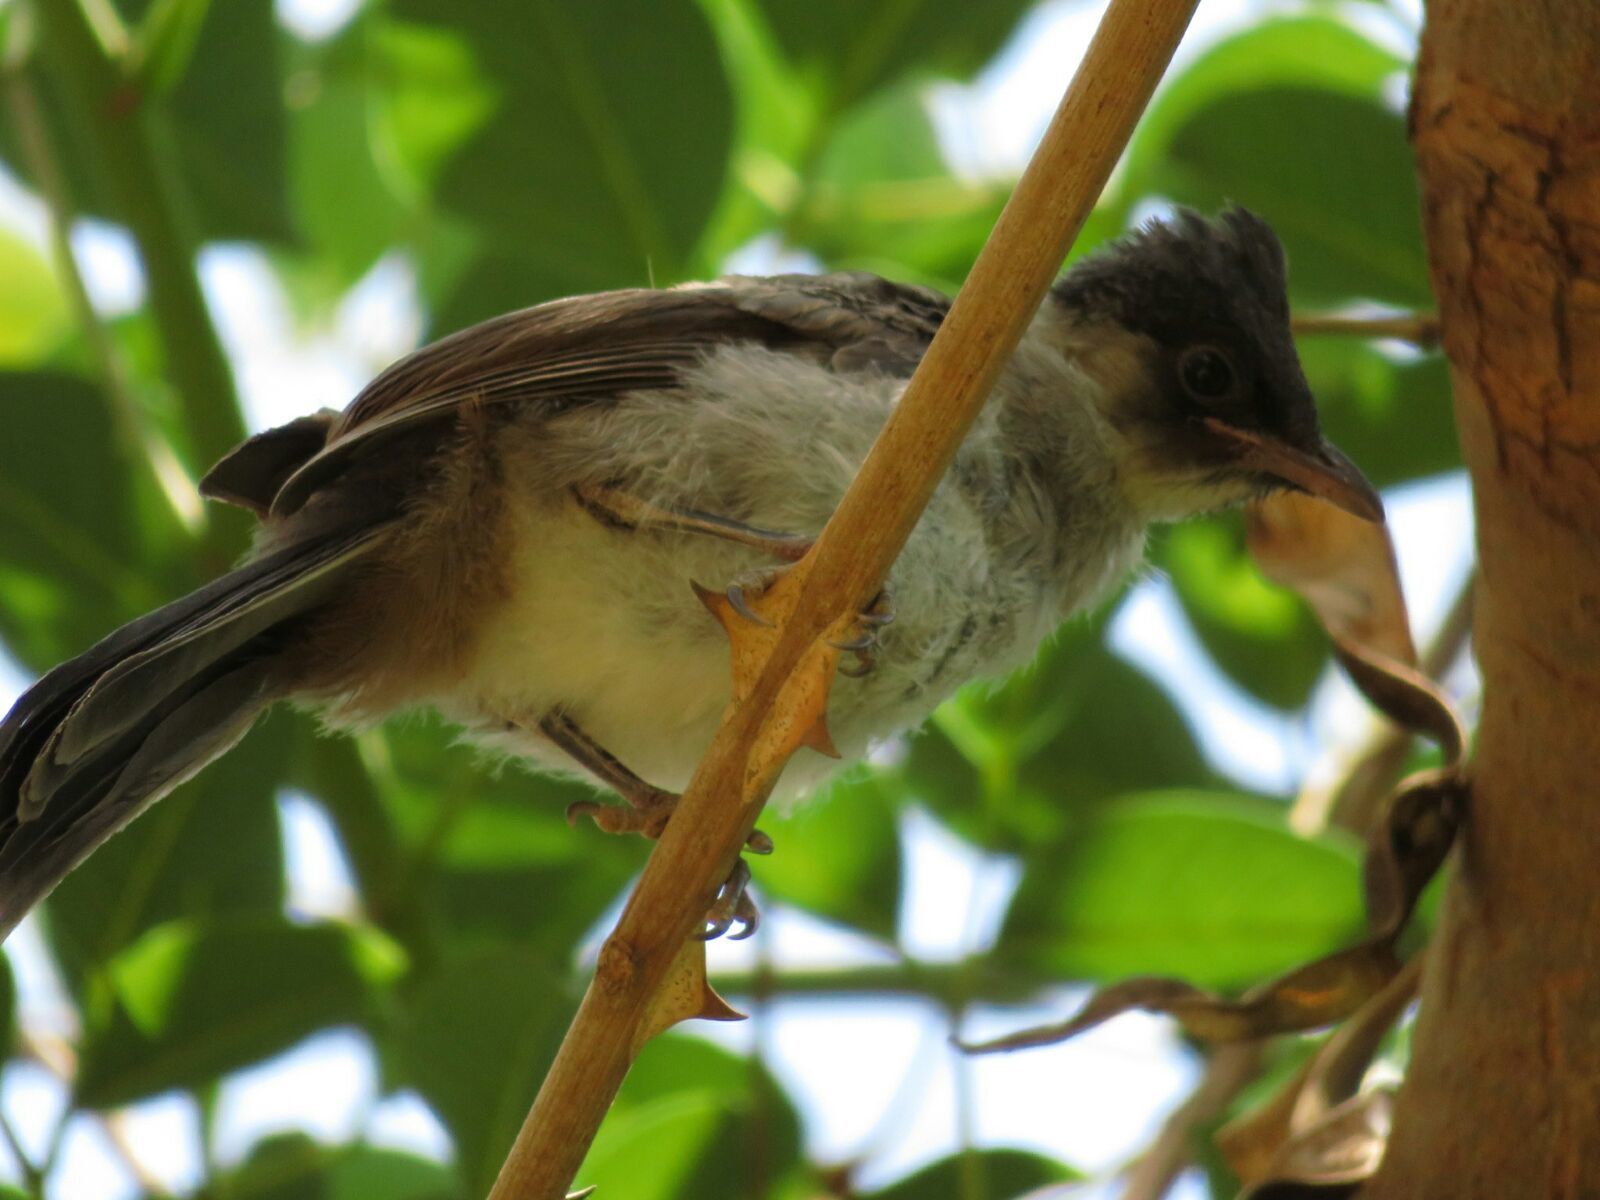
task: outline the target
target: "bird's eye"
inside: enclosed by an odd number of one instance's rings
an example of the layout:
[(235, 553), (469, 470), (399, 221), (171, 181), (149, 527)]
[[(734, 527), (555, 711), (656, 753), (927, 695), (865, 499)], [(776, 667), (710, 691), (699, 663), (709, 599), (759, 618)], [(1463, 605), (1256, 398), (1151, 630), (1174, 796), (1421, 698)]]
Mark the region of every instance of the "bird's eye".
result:
[(1225, 353), (1211, 346), (1196, 346), (1184, 352), (1179, 365), (1182, 383), (1191, 396), (1199, 400), (1216, 400), (1226, 395), (1233, 389), (1235, 377), (1233, 367)]

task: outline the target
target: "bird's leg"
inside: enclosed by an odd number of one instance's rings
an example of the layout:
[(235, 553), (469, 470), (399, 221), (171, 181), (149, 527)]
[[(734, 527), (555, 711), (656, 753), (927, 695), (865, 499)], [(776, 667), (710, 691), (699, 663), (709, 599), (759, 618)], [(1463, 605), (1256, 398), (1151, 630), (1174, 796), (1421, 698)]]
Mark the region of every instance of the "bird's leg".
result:
[(729, 518), (692, 508), (646, 501), (622, 489), (607, 485), (579, 485), (572, 489), (580, 505), (603, 523), (631, 530), (662, 530), (696, 533), (717, 537), (760, 550), (784, 561), (793, 562), (804, 556), (813, 540), (800, 535), (763, 529)]
[[(586, 815), (604, 832), (616, 834), (635, 833), (654, 840), (660, 837), (677, 804), (678, 795), (647, 783), (584, 731), (568, 714), (556, 709), (539, 720), (539, 731), (601, 782), (619, 793), (627, 803), (625, 808), (596, 801), (578, 801), (569, 805), (565, 813), (570, 823)], [(723, 885), (706, 917), (707, 926), (701, 936), (708, 940), (721, 936), (736, 924), (742, 925), (732, 940), (743, 939), (756, 931), (760, 915), (749, 895), (750, 870), (741, 857)], [(746, 848), (753, 853), (770, 854), (774, 845), (767, 835), (756, 829), (747, 837)]]
[[(706, 534), (754, 548), (787, 562), (797, 561), (810, 549), (813, 539), (794, 534), (763, 529), (729, 518), (688, 507), (646, 501), (622, 489), (608, 485), (577, 485), (571, 490), (580, 505), (603, 523), (630, 530), (653, 529)], [(883, 590), (859, 616), (860, 632), (836, 647), (856, 654), (857, 661), (849, 667), (840, 667), (840, 673), (858, 679), (873, 670), (880, 629), (895, 619), (888, 592)], [(730, 604), (739, 615), (757, 624), (767, 624), (747, 604), (746, 592), (760, 593), (782, 568), (776, 570), (752, 572), (736, 581), (725, 590)]]

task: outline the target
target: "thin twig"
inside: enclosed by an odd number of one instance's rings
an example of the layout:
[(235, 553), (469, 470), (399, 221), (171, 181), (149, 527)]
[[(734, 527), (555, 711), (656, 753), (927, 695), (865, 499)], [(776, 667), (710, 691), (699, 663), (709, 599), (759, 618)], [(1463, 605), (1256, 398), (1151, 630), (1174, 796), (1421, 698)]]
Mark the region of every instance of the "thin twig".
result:
[[(100, 1129), (113, 1151), (140, 1188), (142, 1194), (159, 1200), (172, 1195), (166, 1184), (142, 1162), (124, 1124), (122, 1113), (79, 1109), (77, 1113), (87, 1118)], [(22, 1027), (18, 1034), (22, 1055), (40, 1065), (70, 1092), (76, 1075), (77, 1061), (71, 1047), (55, 1038), (42, 1037)], [(69, 1111), (58, 1125), (52, 1146), (59, 1146), (62, 1132), (73, 1113)], [(52, 1148), (47, 1161), (54, 1162), (56, 1150)], [(11, 1131), (6, 1128), (5, 1133), (9, 1139)], [(25, 1169), (31, 1169), (24, 1159)]]
[(1434, 313), (1416, 313), (1389, 317), (1364, 317), (1330, 314), (1310, 314), (1293, 316), (1291, 326), (1296, 336), (1330, 335), (1377, 339), (1394, 339), (1408, 342), (1425, 349), (1432, 348), (1438, 344), (1440, 333), (1439, 319)]
[(149, 1200), (165, 1200), (174, 1194), (160, 1178), (156, 1176), (140, 1158), (133, 1139), (126, 1127), (126, 1115), (120, 1112), (89, 1114), (97, 1123), (117, 1157), (136, 1182), (143, 1197)]
[(1259, 1076), (1264, 1060), (1264, 1041), (1250, 1041), (1219, 1046), (1211, 1055), (1201, 1079), (1186, 1101), (1170, 1113), (1157, 1136), (1129, 1169), (1122, 1200), (1161, 1200), (1194, 1159), (1200, 1135), (1223, 1115), (1237, 1095)]
[(70, 241), (74, 213), (63, 170), (52, 148), (39, 103), (35, 68), (8, 61), (0, 71), (22, 154), (49, 214), (52, 254), (102, 384), (116, 431), (135, 467), (148, 470), (176, 516), (191, 534), (197, 534), (205, 527), (206, 515), (196, 484), (178, 460), (171, 445), (146, 417), (135, 395), (127, 362), (92, 302)]
[(801, 664), (815, 666), (822, 637), (876, 593), (1101, 191), (1193, 13), (1197, 0), (1113, 0), (1055, 118), (932, 344), (851, 487), (812, 550), (768, 594), (792, 604), (739, 703), (731, 706), (598, 960), (595, 976), (491, 1193), (491, 1200), (556, 1200), (564, 1195), (629, 1067), (651, 999), (732, 866), (754, 825), (790, 745), (795, 707), (788, 685)]
[(4, 1112), (0, 1110), (0, 1138), (5, 1144), (17, 1162), (23, 1178), (23, 1185), (32, 1196), (42, 1197), (43, 1193), (44, 1173), (28, 1156), (11, 1122)]
[[(116, 24), (113, 5), (46, 2), (22, 7), (36, 21), (41, 67), (66, 96), (67, 132), (52, 129), (59, 139), (76, 138), (93, 161), (109, 207), (134, 238), (144, 276), (148, 308), (161, 337), (163, 379), (172, 386), (184, 429), (183, 456), (187, 467), (198, 471), (244, 439), (246, 431), (232, 372), (194, 269), (199, 240), (192, 225), (185, 180), (162, 159), (150, 115), (144, 109), (148, 100), (123, 72), (126, 41)], [(231, 563), (242, 546), (243, 516), (208, 520), (201, 539), (202, 562), (220, 568)]]

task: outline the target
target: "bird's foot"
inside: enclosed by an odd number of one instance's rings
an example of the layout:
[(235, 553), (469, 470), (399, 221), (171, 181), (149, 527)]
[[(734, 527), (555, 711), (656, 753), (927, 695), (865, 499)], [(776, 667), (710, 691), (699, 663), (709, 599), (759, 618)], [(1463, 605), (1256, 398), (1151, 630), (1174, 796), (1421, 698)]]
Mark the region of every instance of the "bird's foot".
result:
[[(710, 941), (727, 934), (730, 941), (744, 940), (756, 932), (760, 922), (759, 911), (748, 891), (752, 872), (742, 856), (724, 882), (706, 916), (706, 926), (698, 936), (701, 940)], [(739, 927), (736, 932), (728, 933), (736, 923)], [(770, 849), (770, 838), (767, 843)]]
[(896, 619), (891, 595), (886, 588), (881, 590), (858, 616), (851, 637), (829, 643), (836, 648), (853, 654), (857, 660), (849, 666), (840, 664), (837, 673), (853, 678), (860, 678), (869, 674), (876, 667), (876, 653), (879, 647), (882, 630)]
[[(856, 660), (852, 665), (838, 667), (839, 673), (852, 678), (862, 678), (874, 669), (882, 631), (895, 620), (893, 601), (886, 587), (857, 615), (854, 626), (844, 639), (828, 642), (837, 649), (853, 654)], [(772, 628), (773, 623), (751, 607), (750, 600), (765, 591), (787, 568), (768, 568), (742, 574), (727, 588), (725, 594), (728, 607), (746, 621), (763, 628)], [(697, 593), (715, 615), (719, 597), (696, 584)]]
[(677, 803), (678, 795), (667, 791), (642, 784), (623, 793), (626, 805), (617, 805), (598, 800), (577, 801), (568, 805), (565, 816), (569, 824), (575, 825), (580, 818), (587, 817), (602, 831), (613, 835), (635, 834), (658, 841)]
[[(565, 810), (568, 822), (573, 824), (587, 816), (601, 831), (612, 834), (635, 834), (658, 841), (679, 801), (677, 794), (646, 785), (625, 792), (626, 805), (609, 804), (599, 801), (576, 801)], [(738, 931), (729, 935), (730, 940), (742, 940), (755, 932), (759, 925), (759, 911), (749, 893), (751, 871), (741, 857), (718, 893), (716, 899), (706, 915), (706, 926), (699, 936), (705, 941), (721, 937), (737, 924)], [(749, 853), (770, 854), (774, 847), (772, 839), (761, 830), (753, 830), (746, 839), (745, 848)]]
[[(763, 593), (785, 573), (786, 567), (753, 569), (739, 574), (723, 593), (728, 607), (742, 619), (756, 626), (769, 629), (774, 628), (774, 623), (751, 607), (750, 601)], [(716, 593), (695, 583), (693, 587), (697, 596), (716, 615), (721, 600)]]
[[(616, 805), (597, 800), (576, 801), (567, 806), (566, 815), (568, 822), (575, 825), (580, 818), (587, 817), (603, 832), (622, 835), (637, 834), (651, 840), (659, 840), (680, 798), (678, 794), (646, 785), (623, 793), (627, 805)], [(745, 849), (752, 853), (764, 855), (772, 853), (774, 846), (771, 838), (760, 830), (753, 830), (746, 840)]]

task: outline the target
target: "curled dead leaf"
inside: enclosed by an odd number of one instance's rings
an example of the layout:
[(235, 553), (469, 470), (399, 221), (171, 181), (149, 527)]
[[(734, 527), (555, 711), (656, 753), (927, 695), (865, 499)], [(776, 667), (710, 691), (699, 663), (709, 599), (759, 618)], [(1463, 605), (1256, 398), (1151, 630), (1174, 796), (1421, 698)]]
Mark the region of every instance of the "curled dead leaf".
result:
[(1252, 556), (1266, 577), (1297, 592), (1307, 601), (1332, 636), (1399, 662), (1415, 665), (1416, 653), (1387, 525), (1370, 523), (1320, 500), (1295, 492), (1283, 492), (1252, 504), (1247, 511), (1247, 540)]
[(1242, 1192), (1239, 1200), (1320, 1200), (1351, 1195), (1358, 1186), (1377, 1172), (1392, 1124), (1393, 1094), (1389, 1089), (1376, 1089), (1353, 1097), (1332, 1109), (1322, 1120), (1291, 1137), (1281, 1149), (1270, 1178)]
[(1288, 972), (1230, 1000), (1176, 979), (1142, 976), (1101, 987), (1071, 1019), (978, 1044), (960, 1044), (969, 1054), (991, 1053), (1060, 1042), (1076, 1036), (1124, 1012), (1140, 1010), (1172, 1016), (1190, 1037), (1209, 1042), (1231, 1042), (1326, 1026), (1346, 1018), (1382, 992), (1401, 969), (1394, 948), (1422, 892), (1449, 852), (1465, 806), (1466, 786), (1449, 771), (1422, 776), (1394, 798), (1368, 843), (1365, 865), (1369, 936), (1357, 944)]
[(1437, 685), (1415, 668), (1375, 653), (1355, 643), (1335, 638), (1333, 651), (1352, 681), (1374, 706), (1399, 724), (1436, 742), (1450, 767), (1458, 765), (1464, 756), (1467, 740), (1465, 727), (1454, 707)]
[(1322, 1045), (1314, 1056), (1265, 1103), (1223, 1126), (1216, 1134), (1217, 1147), (1234, 1172), (1246, 1186), (1288, 1179), (1295, 1147), (1302, 1136), (1335, 1117), (1335, 1112), (1355, 1095), (1366, 1072), (1388, 1032), (1403, 1015), (1416, 993), (1424, 956), (1418, 955)]

